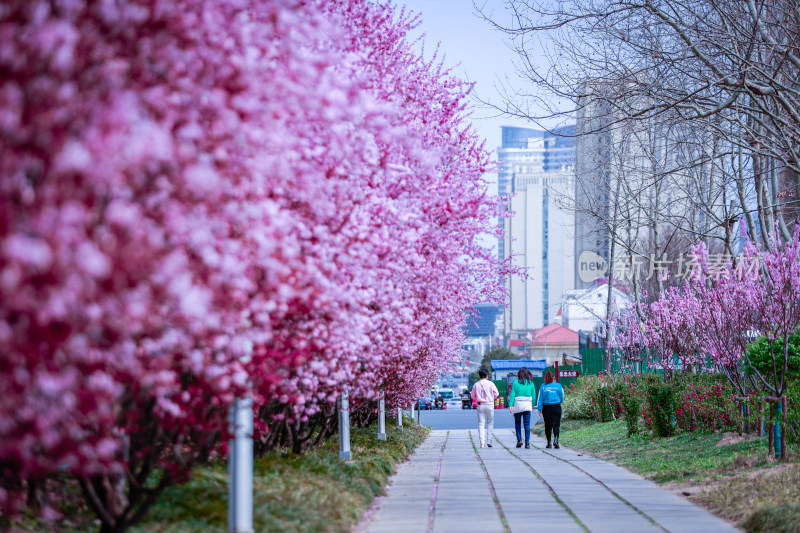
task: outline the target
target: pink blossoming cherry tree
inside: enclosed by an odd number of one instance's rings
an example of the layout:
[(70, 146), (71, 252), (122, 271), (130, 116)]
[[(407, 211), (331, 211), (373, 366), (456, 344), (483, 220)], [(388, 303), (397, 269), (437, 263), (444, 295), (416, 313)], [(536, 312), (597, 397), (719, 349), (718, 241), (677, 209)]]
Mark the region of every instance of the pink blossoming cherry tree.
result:
[(122, 531), (139, 520), (168, 485), (185, 480), (193, 466), (220, 452), (228, 408), (235, 396), (252, 395), (259, 416), (258, 437), (265, 446), (290, 444), (300, 452), (326, 422), (335, 398), (344, 389), (365, 406), (384, 394), (389, 406), (405, 406), (426, 391), (437, 373), (459, 350), (466, 309), (478, 301), (501, 298), (500, 275), (510, 269), (477, 244), (479, 234), (491, 231), (501, 208), (486, 196), (487, 151), (465, 121), (468, 86), (414, 52), (405, 35), (416, 21), (386, 4), (357, 0), (52, 0), (9, 0), (0, 7), (0, 388), (0, 506), (14, 513), (54, 475), (75, 477), (105, 531)]
[[(642, 347), (650, 350), (664, 369), (673, 369), (675, 357), (682, 362), (684, 370), (691, 367), (702, 370), (710, 363), (715, 370), (723, 373), (734, 388), (740, 402), (752, 394), (762, 394), (769, 402), (785, 403), (786, 379), (789, 357), (789, 338), (800, 329), (800, 230), (799, 226), (790, 241), (785, 243), (772, 240), (761, 248), (749, 242), (738, 261), (732, 260), (714, 275), (710, 275), (707, 248), (702, 242), (693, 247), (693, 252), (698, 259), (699, 270), (681, 286), (667, 289), (652, 303), (642, 306), (638, 315), (632, 313), (616, 319), (615, 325), (619, 332), (612, 347), (623, 352)], [(749, 362), (747, 347), (758, 336), (765, 336), (770, 347), (771, 371), (764, 374)]]

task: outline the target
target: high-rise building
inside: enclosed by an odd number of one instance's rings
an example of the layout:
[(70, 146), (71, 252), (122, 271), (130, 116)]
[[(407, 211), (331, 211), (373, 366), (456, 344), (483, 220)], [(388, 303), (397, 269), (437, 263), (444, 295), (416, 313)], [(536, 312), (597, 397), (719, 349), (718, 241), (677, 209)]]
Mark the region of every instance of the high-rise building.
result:
[(502, 127), (502, 145), (498, 150), (500, 169), (498, 182), (499, 194), (510, 197), (509, 206), (514, 215), (503, 221), (503, 236), (499, 243), (500, 258), (513, 257), (513, 263), (525, 267), (530, 275), (526, 280), (513, 275), (508, 279), (509, 299), (505, 315), (505, 332), (509, 340), (518, 340), (531, 330), (537, 329), (554, 321), (563, 291), (574, 288), (574, 218), (571, 204), (574, 193), (574, 128), (568, 127), (552, 132), (516, 127)]
[[(731, 193), (722, 177), (727, 150), (723, 139), (711, 128), (704, 128), (670, 116), (628, 119), (625, 114), (634, 115), (636, 107), (623, 112), (614, 96), (625, 91), (627, 83), (597, 82), (585, 87), (585, 96), (578, 100), (576, 115), (574, 203), (575, 210), (574, 249), (574, 289), (587, 289), (609, 277), (626, 284), (659, 283), (663, 271), (677, 275), (681, 257), (700, 236), (716, 236), (719, 244), (725, 239), (725, 228), (730, 219), (728, 205)], [(628, 105), (646, 107), (647, 100), (632, 98)]]
[(575, 168), (575, 208), (574, 253), (576, 264), (574, 271), (574, 289), (584, 289), (592, 286), (594, 282), (588, 263), (590, 259), (602, 264), (603, 272), (598, 274), (605, 275), (611, 261), (609, 232), (606, 222), (611, 216), (610, 207), (612, 152), (612, 139), (615, 135), (614, 130), (608, 129), (610, 113), (608, 104), (603, 101), (579, 102), (576, 119)]

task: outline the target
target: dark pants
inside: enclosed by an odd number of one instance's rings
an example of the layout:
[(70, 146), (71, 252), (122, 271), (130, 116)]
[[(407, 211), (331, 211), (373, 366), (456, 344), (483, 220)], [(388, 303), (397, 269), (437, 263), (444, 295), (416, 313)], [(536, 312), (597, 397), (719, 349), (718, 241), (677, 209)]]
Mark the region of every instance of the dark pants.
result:
[(524, 422), (525, 438), (525, 443), (528, 444), (530, 440), (530, 425), (531, 411), (519, 413), (514, 413), (516, 435), (518, 441), (522, 441), (521, 426)]
[(546, 439), (549, 444), (551, 441), (551, 432), (557, 442), (558, 441), (560, 430), (560, 423), (562, 412), (561, 404), (554, 404), (552, 405), (544, 405), (543, 408), (542, 415), (544, 422)]

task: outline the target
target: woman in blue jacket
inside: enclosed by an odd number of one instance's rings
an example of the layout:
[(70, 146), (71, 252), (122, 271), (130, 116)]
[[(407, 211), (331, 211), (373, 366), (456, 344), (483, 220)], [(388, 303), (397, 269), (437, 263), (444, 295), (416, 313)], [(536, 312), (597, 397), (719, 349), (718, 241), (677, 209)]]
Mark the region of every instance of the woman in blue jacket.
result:
[[(544, 421), (547, 443), (546, 448), (559, 448), (559, 443), (560, 423), (562, 412), (561, 406), (564, 396), (562, 386), (556, 381), (552, 372), (548, 371), (545, 375), (545, 379), (539, 390), (537, 408)], [(554, 438), (553, 445), (551, 445), (551, 431)]]

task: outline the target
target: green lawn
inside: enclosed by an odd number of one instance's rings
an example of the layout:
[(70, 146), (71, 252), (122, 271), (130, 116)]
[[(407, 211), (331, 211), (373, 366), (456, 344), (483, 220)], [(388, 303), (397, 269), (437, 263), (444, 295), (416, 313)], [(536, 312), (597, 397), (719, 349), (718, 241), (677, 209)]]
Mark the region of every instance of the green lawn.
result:
[(722, 435), (703, 433), (681, 434), (666, 438), (655, 438), (646, 433), (627, 437), (624, 421), (593, 424), (570, 431), (568, 426), (562, 434), (561, 441), (567, 446), (583, 450), (627, 468), (659, 483), (671, 481), (694, 481), (718, 478), (767, 465), (766, 452), (766, 439), (757, 439), (716, 447)]

